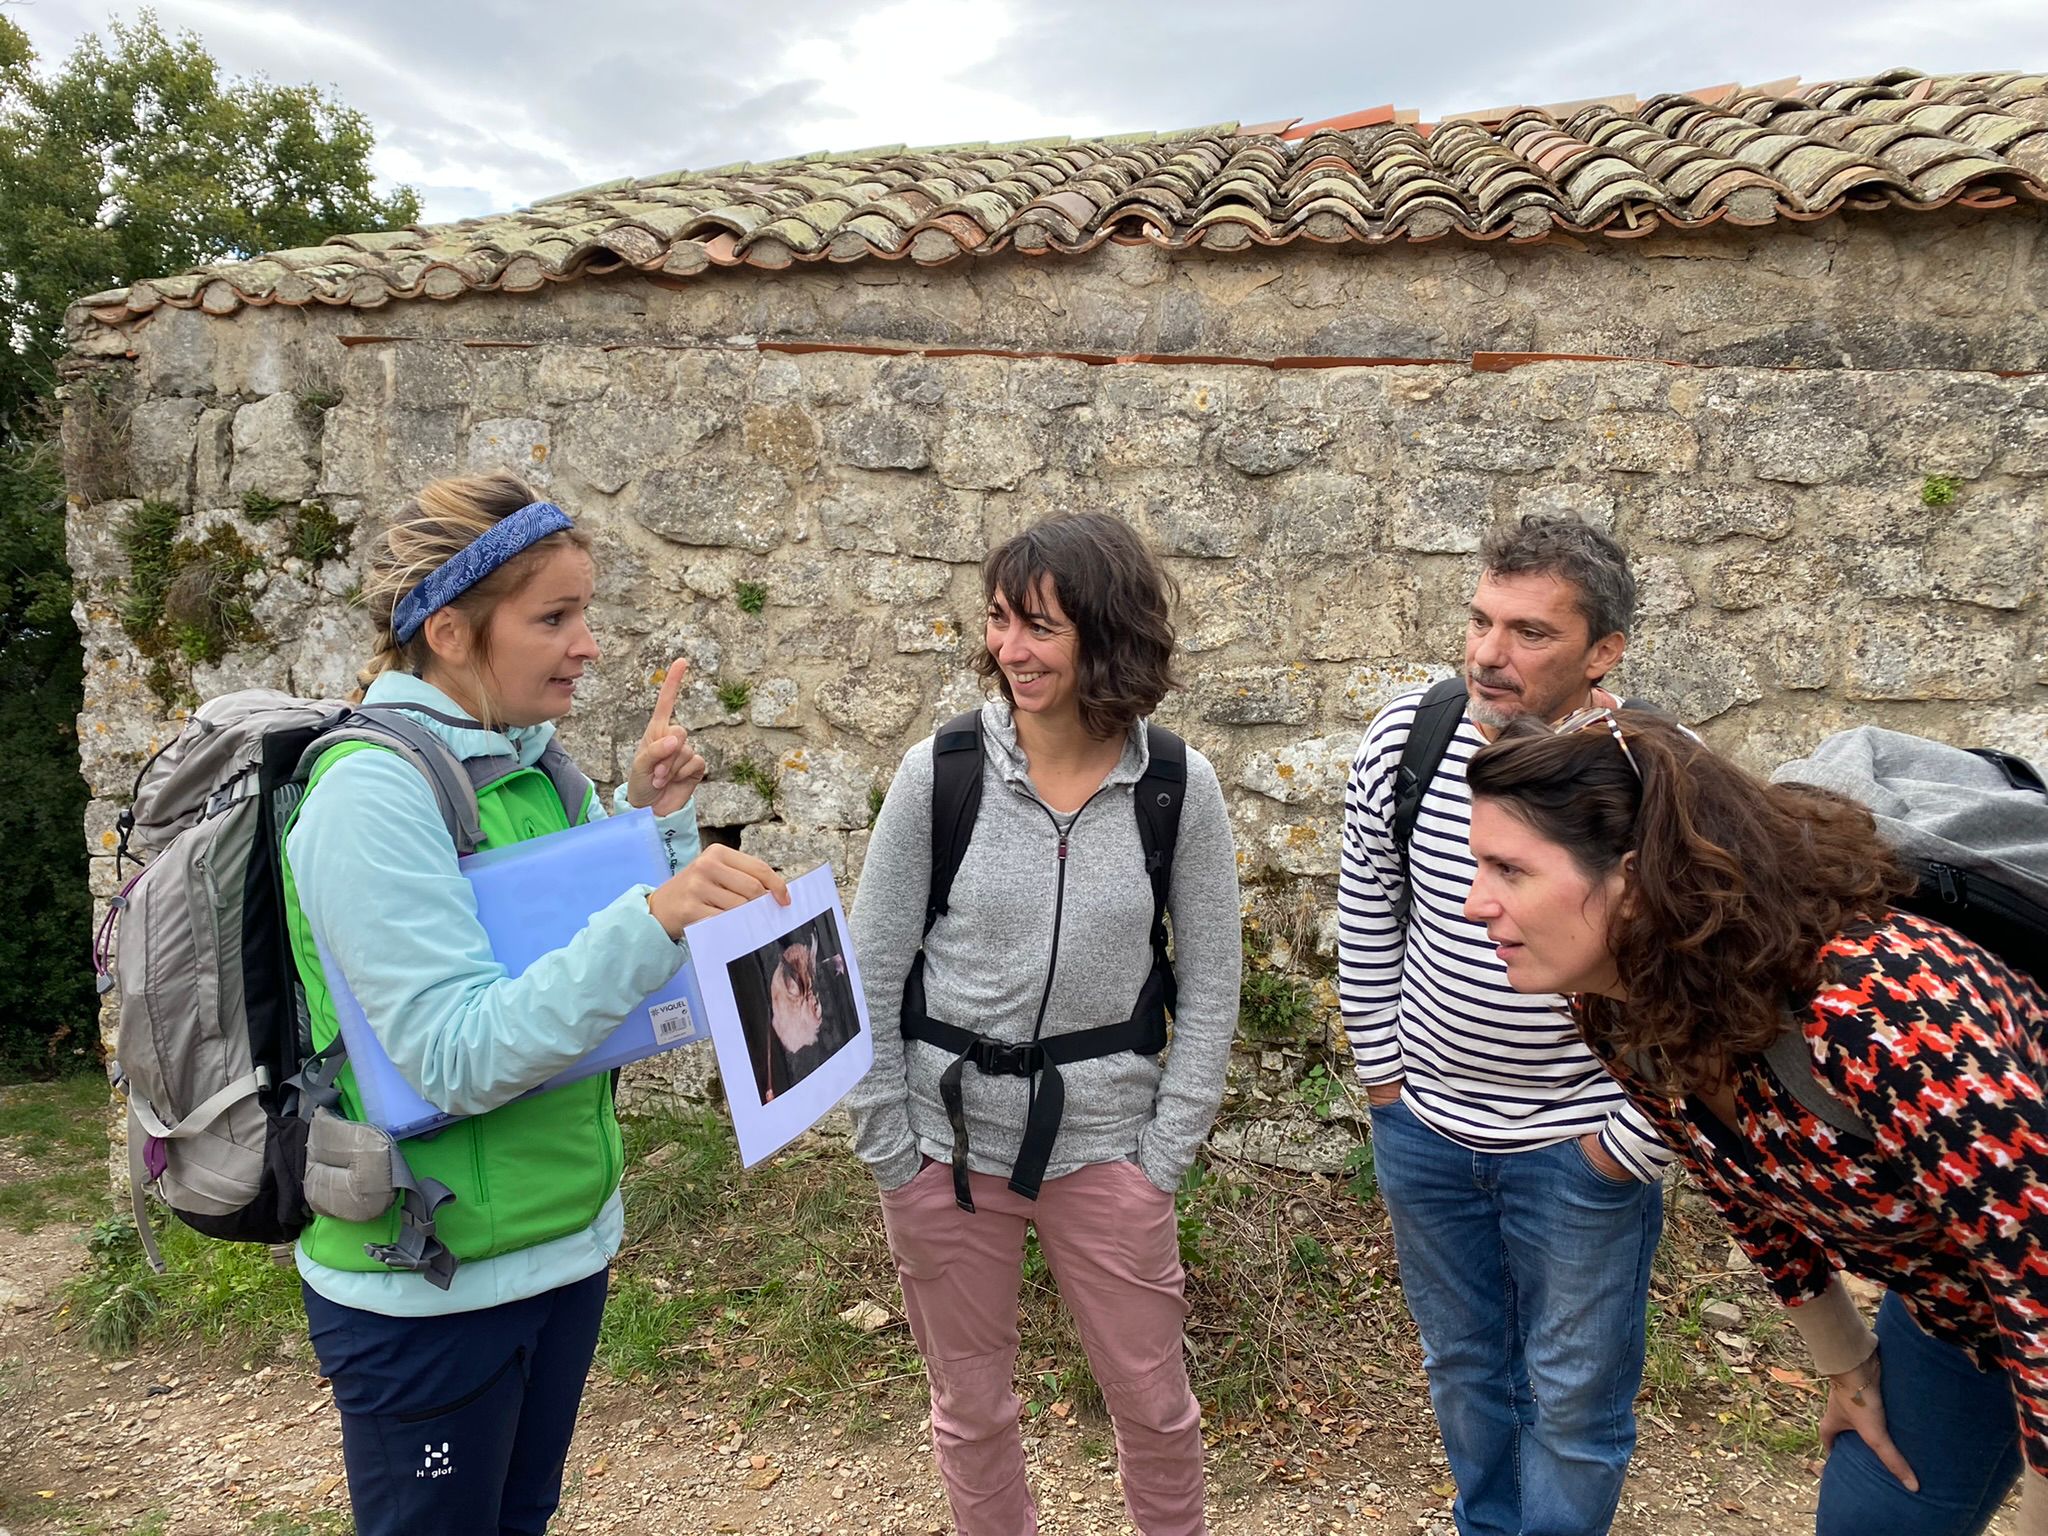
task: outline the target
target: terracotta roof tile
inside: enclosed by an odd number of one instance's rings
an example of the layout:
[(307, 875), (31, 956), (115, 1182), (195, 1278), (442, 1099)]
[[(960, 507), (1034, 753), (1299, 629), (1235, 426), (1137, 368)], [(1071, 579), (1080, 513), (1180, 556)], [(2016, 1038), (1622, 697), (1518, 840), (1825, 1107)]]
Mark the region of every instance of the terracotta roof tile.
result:
[(1218, 251), (1305, 241), (1374, 244), (1446, 238), (1536, 240), (1557, 234), (1636, 238), (1661, 228), (1819, 219), (1847, 207), (1927, 210), (1960, 198), (1981, 206), (2048, 201), (2048, 74), (1933, 75), (1896, 69), (1867, 79), (1802, 85), (1796, 81), (1459, 114), (1433, 126), (1387, 106), (1313, 121), (1286, 119), (1243, 128), (1232, 122), (1184, 132), (907, 149), (899, 145), (609, 181), (511, 214), (393, 232), (363, 234), (143, 282), (83, 301), (100, 318), (146, 313), (162, 304), (226, 313), (247, 304), (374, 306), (493, 289), (518, 292), (622, 267), (688, 277), (711, 268), (906, 258), (929, 265), (1008, 250), (1077, 256), (1112, 238)]

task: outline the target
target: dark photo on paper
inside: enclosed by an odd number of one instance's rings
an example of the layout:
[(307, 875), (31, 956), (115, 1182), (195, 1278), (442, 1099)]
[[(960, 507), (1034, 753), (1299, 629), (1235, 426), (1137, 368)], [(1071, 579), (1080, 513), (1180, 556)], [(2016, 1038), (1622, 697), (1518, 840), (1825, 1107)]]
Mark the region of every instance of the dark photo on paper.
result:
[(860, 1028), (843, 938), (833, 911), (827, 911), (800, 923), (778, 938), (728, 963), (728, 973), (754, 1073), (756, 1093), (764, 1106), (799, 1083), (853, 1039)]

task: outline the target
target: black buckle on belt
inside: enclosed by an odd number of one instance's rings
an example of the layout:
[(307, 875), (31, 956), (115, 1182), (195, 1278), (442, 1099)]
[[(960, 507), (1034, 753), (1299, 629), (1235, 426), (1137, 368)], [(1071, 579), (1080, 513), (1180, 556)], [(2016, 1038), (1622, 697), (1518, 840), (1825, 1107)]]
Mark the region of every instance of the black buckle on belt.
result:
[(984, 1075), (1030, 1077), (1045, 1064), (1043, 1046), (1037, 1041), (1010, 1043), (979, 1035), (965, 1055)]

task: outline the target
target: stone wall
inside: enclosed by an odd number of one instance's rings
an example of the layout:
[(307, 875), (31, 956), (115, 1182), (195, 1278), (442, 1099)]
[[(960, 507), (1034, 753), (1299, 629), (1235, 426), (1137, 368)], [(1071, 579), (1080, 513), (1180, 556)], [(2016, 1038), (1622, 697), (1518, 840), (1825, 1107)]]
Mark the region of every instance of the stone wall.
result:
[[(669, 656), (694, 663), (681, 713), (711, 762), (699, 816), (779, 864), (828, 859), (856, 877), (874, 802), (904, 749), (979, 693), (964, 665), (978, 630), (978, 558), (991, 543), (1047, 512), (1088, 506), (1124, 516), (1160, 543), (1182, 583), (1186, 687), (1161, 714), (1215, 760), (1230, 794), (1245, 875), (1306, 960), (1334, 870), (1343, 768), (1363, 726), (1389, 695), (1455, 665), (1480, 536), (1518, 512), (1569, 509), (1617, 532), (1635, 551), (1645, 604), (1620, 680), (1755, 764), (1785, 756), (1864, 718), (2048, 757), (2048, 634), (2041, 595), (2048, 496), (2048, 380), (2005, 374), (2048, 364), (2048, 263), (2030, 261), (2039, 214), (1877, 218), (1618, 245), (1276, 252), (1206, 260), (1113, 246), (1086, 260), (719, 274), (676, 285), (626, 277), (375, 311), (246, 309), (226, 319), (167, 309), (123, 330), (80, 325), (67, 389), (72, 551), (88, 665), (82, 735), (96, 895), (110, 893), (112, 824), (140, 761), (193, 698), (258, 683), (329, 696), (348, 687), (370, 636), (349, 600), (369, 537), (421, 480), (467, 467), (513, 467), (574, 511), (598, 539), (603, 661), (565, 736), (595, 776), (621, 773)], [(1535, 348), (1674, 360), (1278, 368), (1193, 359), (1216, 354), (1442, 357)], [(815, 343), (1194, 355), (1164, 363), (802, 349)]]

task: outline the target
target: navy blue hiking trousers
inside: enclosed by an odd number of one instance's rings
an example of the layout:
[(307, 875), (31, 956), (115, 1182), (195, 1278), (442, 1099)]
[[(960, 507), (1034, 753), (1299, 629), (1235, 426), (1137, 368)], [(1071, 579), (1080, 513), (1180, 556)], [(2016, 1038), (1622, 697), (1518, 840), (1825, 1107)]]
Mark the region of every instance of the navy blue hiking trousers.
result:
[(533, 1298), (475, 1312), (416, 1318), (391, 1317), (342, 1306), (304, 1290), (312, 1343), (341, 1415), (345, 1463), (356, 1536), (540, 1536), (559, 1503), (562, 1474), (606, 1299), (608, 1273), (601, 1273)]

